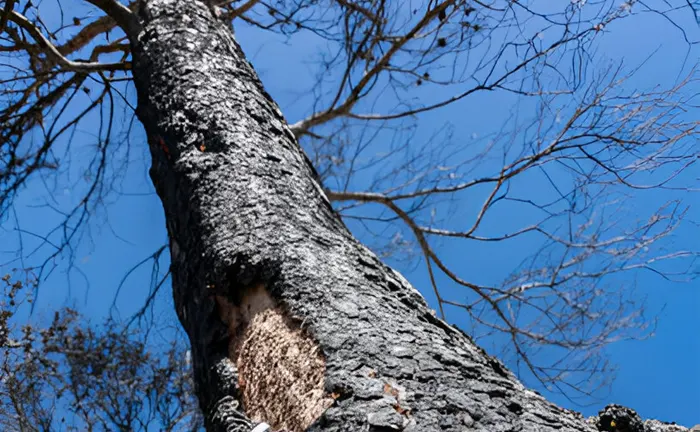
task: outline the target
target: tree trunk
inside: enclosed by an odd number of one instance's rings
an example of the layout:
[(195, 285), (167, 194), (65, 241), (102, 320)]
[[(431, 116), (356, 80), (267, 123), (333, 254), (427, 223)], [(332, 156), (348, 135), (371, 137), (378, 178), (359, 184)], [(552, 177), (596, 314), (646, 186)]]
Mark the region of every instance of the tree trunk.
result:
[(177, 313), (190, 338), (197, 391), (209, 431), (249, 431), (262, 421), (276, 429), (321, 431), (590, 431), (596, 428), (576, 413), (557, 407), (525, 388), (500, 362), (486, 354), (463, 333), (436, 318), (416, 289), (353, 238), (331, 207), (306, 156), (296, 142), (276, 104), (270, 99), (227, 26), (200, 0), (148, 0), (139, 12), (144, 28), (137, 41), (133, 41), (133, 72), (138, 93), (138, 116), (145, 126), (153, 158), (151, 176), (164, 207), (171, 247), (173, 292)]

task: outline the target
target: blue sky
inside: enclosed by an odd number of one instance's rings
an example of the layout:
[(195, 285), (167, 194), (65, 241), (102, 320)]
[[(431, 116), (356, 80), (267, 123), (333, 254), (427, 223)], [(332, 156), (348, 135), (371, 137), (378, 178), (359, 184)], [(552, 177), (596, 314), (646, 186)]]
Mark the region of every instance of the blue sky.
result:
[[(74, 305), (95, 321), (111, 312), (127, 316), (138, 308), (147, 293), (151, 276), (151, 265), (140, 266), (124, 280), (113, 308), (116, 290), (128, 270), (166, 242), (162, 209), (148, 178), (148, 156), (141, 129), (137, 125), (129, 143), (121, 139), (114, 147), (114, 156), (129, 163), (109, 201), (93, 218), (90, 228), (75, 250), (75, 269), (67, 271), (63, 260), (43, 284), (36, 310), (38, 318), (63, 305)], [(620, 368), (611, 390), (589, 406), (575, 406), (560, 396), (543, 391), (553, 401), (591, 416), (608, 403), (619, 403), (636, 409), (643, 417), (675, 422), (689, 426), (700, 422), (700, 304), (699, 283), (675, 284), (649, 274), (640, 274), (635, 281), (638, 295), (646, 297), (650, 312), (657, 312), (660, 319), (654, 338), (643, 341), (618, 343), (608, 348), (610, 359)], [(604, 60), (624, 60), (626, 65), (638, 65), (655, 52), (627, 85), (631, 88), (643, 89), (672, 83), (687, 64), (698, 57), (698, 50), (682, 43), (678, 32), (659, 16), (641, 16), (615, 25), (598, 46), (597, 56)], [(314, 39), (299, 37), (287, 42), (245, 26), (238, 26), (236, 35), (269, 91), (278, 102), (289, 121), (294, 123), (308, 113), (309, 87), (312, 82), (310, 58), (317, 50)], [(34, 180), (16, 202), (17, 216), (1, 222), (0, 244), (6, 260), (11, 258), (19, 243), (18, 228), (37, 232), (60, 219), (41, 205), (49, 192), (62, 205), (67, 205), (79, 197), (81, 175), (85, 175), (83, 155), (94, 145), (94, 133), (85, 127), (75, 137), (71, 150), (75, 164), (49, 191), (40, 180)], [(482, 93), (442, 110), (419, 117), (416, 143), (448, 125), (459, 143), (469, 143), (498, 129), (515, 110), (525, 115), (530, 106), (515, 104), (511, 96), (495, 93)], [(435, 249), (462, 273), (484, 281), (502, 279), (535, 244), (520, 241), (515, 247), (472, 250), (462, 242), (439, 242)], [(634, 195), (629, 202), (630, 213), (647, 214), (669, 198), (679, 198), (690, 207), (688, 219), (700, 222), (698, 193), (657, 192)], [(424, 267), (413, 262), (389, 260), (436, 306)], [(697, 250), (697, 227), (688, 223), (678, 230), (672, 247)], [(171, 322), (175, 321), (166, 286), (156, 304), (156, 313)], [(501, 211), (488, 221), (491, 227), (507, 226), (518, 221), (509, 211)], [(455, 206), (455, 217), (475, 211), (472, 202), (459, 202)], [(448, 311), (448, 321), (467, 326), (466, 318), (457, 311)], [(21, 239), (26, 252), (38, 241), (25, 234)], [(700, 173), (694, 167), (685, 177), (694, 182)], [(538, 188), (537, 178), (531, 178), (521, 187)], [(371, 241), (361, 231), (360, 240)], [(162, 262), (162, 268), (167, 268), (167, 256)], [(445, 290), (456, 290), (445, 282)]]

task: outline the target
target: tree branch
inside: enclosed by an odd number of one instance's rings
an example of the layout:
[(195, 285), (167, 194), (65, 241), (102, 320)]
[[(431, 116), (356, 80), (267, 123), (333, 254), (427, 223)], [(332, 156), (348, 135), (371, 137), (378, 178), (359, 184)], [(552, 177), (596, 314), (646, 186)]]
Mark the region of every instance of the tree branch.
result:
[(26, 17), (16, 12), (10, 11), (9, 19), (23, 29), (29, 33), (44, 50), (46, 55), (50, 57), (66, 70), (77, 72), (113, 71), (120, 70), (128, 70), (132, 67), (129, 62), (108, 63), (90, 62), (78, 62), (70, 60), (63, 56), (56, 46), (51, 43), (40, 31), (37, 27), (30, 22)]
[(14, 4), (14, 0), (6, 0), (4, 9), (2, 13), (2, 17), (0, 19), (0, 34), (2, 34), (5, 30), (6, 25), (11, 11), (12, 11)]
[(343, 103), (335, 109), (334, 107), (337, 102), (342, 91), (342, 84), (335, 99), (329, 108), (325, 111), (311, 116), (290, 126), (291, 130), (298, 139), (307, 133), (313, 127), (324, 123), (343, 115), (347, 115), (358, 100), (359, 100), (362, 93), (368, 85), (384, 68), (388, 66), (393, 56), (418, 34), (423, 29), (455, 2), (452, 0), (447, 0), (437, 5), (432, 9), (428, 11), (414, 27), (404, 35), (396, 40), (387, 51), (376, 63), (370, 70), (366, 72)]
[(133, 2), (127, 7), (115, 0), (86, 0), (90, 3), (102, 10), (109, 16), (114, 19), (131, 40), (135, 40), (142, 29), (141, 23), (131, 9), (135, 7), (139, 2)]

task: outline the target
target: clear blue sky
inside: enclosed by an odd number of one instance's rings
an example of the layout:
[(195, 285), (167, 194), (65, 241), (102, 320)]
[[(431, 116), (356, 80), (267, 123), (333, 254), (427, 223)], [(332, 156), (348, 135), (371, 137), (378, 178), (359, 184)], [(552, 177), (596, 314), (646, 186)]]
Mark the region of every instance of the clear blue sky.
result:
[[(647, 296), (651, 310), (660, 311), (660, 322), (654, 338), (645, 341), (619, 343), (608, 348), (612, 361), (620, 367), (610, 393), (589, 407), (574, 406), (560, 396), (544, 393), (557, 403), (593, 415), (606, 403), (619, 403), (634, 408), (644, 417), (676, 422), (689, 426), (700, 422), (700, 289), (698, 282), (682, 285), (674, 284), (647, 274), (636, 281), (639, 294)], [(165, 243), (166, 237), (161, 207), (147, 176), (148, 155), (139, 126), (132, 136), (129, 154), (123, 141), (114, 154), (130, 160), (128, 172), (117, 185), (117, 193), (102, 214), (96, 215), (89, 234), (84, 237), (75, 252), (76, 271), (66, 272), (63, 261), (42, 287), (37, 308), (39, 316), (65, 304), (74, 305), (95, 320), (109, 313), (116, 289), (127, 270)], [(312, 68), (305, 63), (316, 50), (313, 41), (303, 38), (292, 39), (289, 43), (240, 25), (236, 34), (268, 90), (278, 102), (290, 123), (306, 115)], [(660, 18), (648, 16), (615, 26), (598, 47), (601, 58), (622, 59), (629, 65), (639, 64), (654, 50), (659, 49), (628, 85), (640, 89), (671, 83), (682, 67), (689, 48), (679, 40), (680, 35)], [(428, 136), (447, 123), (453, 124), (455, 136), (466, 141), (491, 132), (502, 124), (512, 107), (512, 99), (496, 94), (482, 94), (420, 119), (419, 138)], [(481, 281), (502, 279), (516, 263), (520, 252), (526, 252), (530, 245), (520, 243), (514, 250), (474, 251), (457, 242), (446, 242), (437, 247), (441, 256), (448, 256), (463, 274), (475, 274)], [(41, 182), (35, 180), (17, 201), (17, 221), (13, 218), (3, 222), (0, 243), (2, 251), (14, 251), (18, 243), (16, 224), (27, 230), (37, 231), (58, 219), (45, 208), (35, 206), (45, 202), (46, 188)], [(148, 290), (151, 266), (143, 266), (132, 273), (122, 287), (116, 303), (119, 311), (124, 317), (140, 306)], [(424, 267), (395, 261), (395, 264), (435, 306)], [(652, 193), (639, 197), (630, 204), (641, 212), (652, 212), (654, 206), (669, 198), (669, 193)], [(679, 248), (697, 249), (697, 226), (688, 225), (679, 231), (674, 245)], [(79, 162), (94, 141), (89, 130), (83, 129), (74, 142), (73, 158)], [(79, 189), (64, 180), (52, 191), (58, 202), (65, 205), (76, 198)], [(700, 222), (700, 202), (696, 193), (678, 194), (691, 208), (687, 219)], [(168, 287), (160, 295), (156, 309), (173, 321)], [(510, 213), (502, 212), (489, 222), (495, 226), (512, 222)], [(447, 316), (452, 323), (465, 324), (464, 318), (455, 311)], [(84, 173), (75, 167), (69, 175), (74, 182)], [(26, 252), (36, 240), (25, 235), (23, 239)], [(456, 210), (468, 212), (470, 203), (459, 203)], [(700, 173), (695, 169), (686, 177), (695, 181)], [(689, 54), (690, 63), (699, 56), (696, 49)]]

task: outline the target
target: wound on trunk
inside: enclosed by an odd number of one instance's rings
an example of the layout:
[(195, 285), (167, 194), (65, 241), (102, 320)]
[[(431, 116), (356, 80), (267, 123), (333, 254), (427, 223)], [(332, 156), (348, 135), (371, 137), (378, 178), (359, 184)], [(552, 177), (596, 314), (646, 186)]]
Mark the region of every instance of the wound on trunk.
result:
[(228, 328), (229, 336), (229, 357), (237, 366), (242, 403), (246, 414), (253, 420), (270, 424), (274, 429), (285, 429), (291, 432), (303, 432), (332, 404), (333, 399), (324, 394), (325, 359), (314, 340), (278, 306), (263, 284), (258, 284), (241, 293), (240, 300), (235, 304), (221, 294), (216, 296), (219, 315)]

